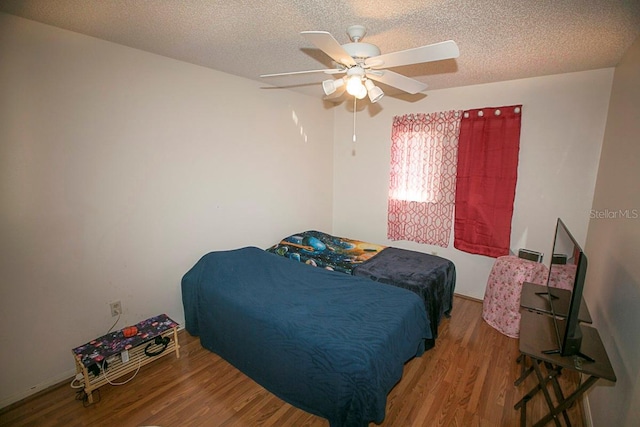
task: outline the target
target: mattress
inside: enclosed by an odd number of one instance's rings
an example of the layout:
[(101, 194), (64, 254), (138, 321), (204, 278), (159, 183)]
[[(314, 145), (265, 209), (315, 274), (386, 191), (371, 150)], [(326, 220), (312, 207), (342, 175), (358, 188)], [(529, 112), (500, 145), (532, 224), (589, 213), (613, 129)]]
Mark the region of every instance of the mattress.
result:
[(182, 294), (187, 332), (199, 337), (203, 347), (218, 354), (272, 393), (295, 406), (329, 420), (331, 426), (367, 426), (370, 421), (380, 423), (384, 419), (387, 394), (401, 378), (405, 362), (424, 353), (426, 340), (432, 338), (428, 319), (422, 301), (415, 293), (362, 278), (294, 263), (255, 247), (250, 247), (229, 251), (212, 252), (201, 258), (182, 278)]

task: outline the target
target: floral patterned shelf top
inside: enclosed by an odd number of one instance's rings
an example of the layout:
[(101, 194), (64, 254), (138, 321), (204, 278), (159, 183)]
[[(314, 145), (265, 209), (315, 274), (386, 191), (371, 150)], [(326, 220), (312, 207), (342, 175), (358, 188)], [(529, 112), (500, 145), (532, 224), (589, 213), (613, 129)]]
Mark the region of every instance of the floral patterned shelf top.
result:
[(76, 358), (86, 367), (88, 367), (95, 363), (100, 363), (106, 358), (112, 355), (121, 353), (123, 351), (128, 350), (154, 338), (170, 329), (176, 328), (179, 325), (165, 314), (162, 314), (143, 321), (133, 326), (137, 327), (137, 334), (128, 338), (124, 336), (123, 330), (112, 332), (89, 342), (72, 350)]

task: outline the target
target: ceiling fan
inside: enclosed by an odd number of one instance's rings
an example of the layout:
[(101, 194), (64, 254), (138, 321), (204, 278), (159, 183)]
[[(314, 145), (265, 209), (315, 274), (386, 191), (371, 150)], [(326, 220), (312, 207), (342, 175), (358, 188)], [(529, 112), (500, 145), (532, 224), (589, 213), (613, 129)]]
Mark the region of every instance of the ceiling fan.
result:
[(379, 82), (411, 94), (419, 93), (427, 88), (427, 84), (386, 69), (401, 66), (456, 58), (460, 55), (457, 44), (451, 40), (415, 48), (383, 54), (377, 46), (361, 41), (366, 33), (365, 27), (360, 25), (352, 25), (346, 30), (351, 42), (342, 45), (327, 31), (305, 31), (301, 33), (305, 38), (329, 56), (336, 64), (336, 68), (267, 74), (259, 76), (264, 78), (308, 73), (347, 74), (339, 79), (329, 79), (322, 82), (322, 87), (327, 99), (335, 98), (343, 94), (345, 90), (357, 99), (362, 99), (368, 95), (373, 104), (384, 96), (383, 91), (375, 85), (373, 81)]

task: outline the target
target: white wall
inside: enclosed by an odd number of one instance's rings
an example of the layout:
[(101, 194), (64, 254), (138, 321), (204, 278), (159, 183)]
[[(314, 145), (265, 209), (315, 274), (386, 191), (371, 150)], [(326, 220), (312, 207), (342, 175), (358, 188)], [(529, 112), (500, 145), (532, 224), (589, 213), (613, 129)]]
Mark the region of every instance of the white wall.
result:
[(105, 333), (112, 324), (108, 303), (121, 299), (124, 313), (118, 328), (162, 312), (183, 323), (180, 287), (181, 277), (205, 252), (251, 245), (266, 247), (296, 229), (332, 229), (332, 115), (317, 99), (282, 90), (263, 90), (261, 84), (0, 13), (0, 276), (2, 291), (0, 306), (0, 408), (46, 385), (71, 377), (73, 366), (71, 349)]
[(594, 215), (589, 224), (586, 251), (589, 261), (585, 289), (585, 298), (610, 358), (617, 377), (615, 384), (600, 381), (590, 394), (589, 399), (594, 426), (640, 426), (640, 265), (638, 257), (640, 240), (640, 146), (640, 38), (627, 52), (615, 71), (611, 100), (593, 204)]
[[(326, 110), (317, 99), (282, 90), (262, 90), (260, 84), (0, 13), (0, 277), (2, 289), (0, 320), (6, 326), (0, 334), (0, 407), (69, 376), (72, 370), (71, 348), (107, 331), (112, 322), (107, 304), (121, 299), (125, 312), (120, 327), (164, 311), (181, 323), (180, 278), (204, 252), (248, 245), (265, 247), (292, 230), (327, 229), (336, 234), (423, 251), (436, 251), (458, 265), (457, 292), (481, 299), (493, 259), (444, 248), (386, 240), (386, 205), (391, 122), (394, 115), (524, 103), (519, 173), (511, 246), (550, 251), (555, 218), (561, 215), (581, 243), (586, 237), (613, 73), (610, 69), (428, 92), (425, 98), (413, 101), (388, 98), (357, 113), (357, 144), (352, 144), (353, 118), (349, 104)], [(629, 309), (637, 296), (637, 279), (632, 287), (620, 285), (621, 293), (606, 294), (597, 316), (624, 299)], [(616, 316), (609, 319), (612, 341), (628, 340), (634, 330)], [(619, 361), (631, 375), (626, 384), (637, 382), (638, 371), (625, 365), (636, 349), (621, 346)], [(631, 269), (634, 238), (616, 237), (629, 248), (625, 268)], [(615, 389), (634, 393), (633, 401), (638, 402), (638, 392), (620, 382)], [(614, 161), (600, 176), (618, 174)], [(608, 273), (617, 265), (614, 259), (601, 269)], [(609, 183), (598, 194), (607, 194), (615, 185)], [(625, 160), (627, 147), (617, 155)], [(607, 395), (605, 404), (618, 396)], [(606, 138), (615, 142), (616, 132)]]
[(452, 243), (446, 248), (408, 242), (392, 242), (386, 238), (387, 202), (391, 126), (394, 115), (523, 104), (521, 139), (516, 195), (512, 225), (511, 249), (516, 252), (521, 247), (549, 253), (551, 249), (557, 217), (561, 217), (579, 241), (584, 243), (586, 236), (614, 69), (599, 70), (432, 91), (426, 97), (412, 102), (388, 97), (356, 113), (357, 143), (352, 142), (353, 124), (352, 103), (335, 110), (334, 187), (334, 233), (429, 253), (433, 251), (455, 262), (458, 275), (456, 293), (482, 299), (494, 258), (469, 254), (454, 249)]

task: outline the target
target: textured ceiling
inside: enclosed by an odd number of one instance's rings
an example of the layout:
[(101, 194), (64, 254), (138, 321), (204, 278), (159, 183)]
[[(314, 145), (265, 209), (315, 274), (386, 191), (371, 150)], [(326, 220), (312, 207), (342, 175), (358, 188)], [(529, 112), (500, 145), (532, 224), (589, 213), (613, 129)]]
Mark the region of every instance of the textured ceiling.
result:
[(0, 11), (91, 36), (255, 80), (322, 97), (320, 82), (327, 77), (323, 73), (260, 79), (260, 74), (333, 67), (331, 60), (305, 40), (299, 33), (306, 30), (328, 30), (341, 43), (349, 42), (345, 29), (352, 24), (364, 25), (369, 30), (363, 41), (375, 44), (385, 53), (416, 47), (451, 39), (457, 42), (461, 53), (458, 59), (399, 67), (392, 70), (429, 84), (428, 90), (602, 68), (615, 66), (628, 48), (640, 34), (640, 0), (278, 0), (99, 0), (0, 0)]

